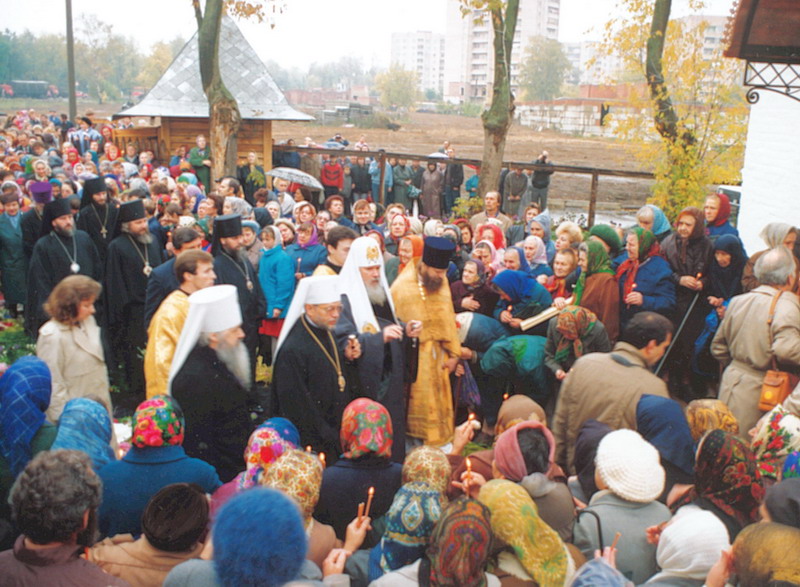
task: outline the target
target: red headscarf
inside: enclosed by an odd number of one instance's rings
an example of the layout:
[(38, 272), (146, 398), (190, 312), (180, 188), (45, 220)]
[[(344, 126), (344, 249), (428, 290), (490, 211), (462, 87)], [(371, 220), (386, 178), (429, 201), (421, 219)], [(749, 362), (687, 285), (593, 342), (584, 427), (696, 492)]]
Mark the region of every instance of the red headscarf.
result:
[(718, 212), (715, 220), (709, 223), (709, 226), (720, 226), (726, 222), (729, 218), (731, 213), (731, 205), (728, 196), (723, 193), (718, 193), (709, 197), (717, 197), (720, 203)]
[[(424, 246), (424, 241), (422, 236), (418, 235), (407, 235), (400, 240), (409, 240), (412, 244), (412, 263), (416, 262), (422, 257)], [(405, 268), (405, 264), (401, 263), (399, 267), (399, 271), (401, 271)]]
[(491, 223), (487, 223), (479, 226), (476, 234), (478, 235), (478, 240), (484, 240), (483, 235), (484, 230), (488, 228), (493, 232), (493, 236), (492, 243), (496, 250), (504, 249), (506, 246), (505, 238), (500, 227)]

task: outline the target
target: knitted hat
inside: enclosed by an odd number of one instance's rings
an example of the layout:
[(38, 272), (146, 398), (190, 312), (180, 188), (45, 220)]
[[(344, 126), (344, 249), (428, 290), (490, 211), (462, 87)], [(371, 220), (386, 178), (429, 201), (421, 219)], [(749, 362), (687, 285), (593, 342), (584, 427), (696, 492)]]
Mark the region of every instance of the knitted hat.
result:
[(623, 429), (611, 432), (602, 439), (598, 447), (596, 458), (596, 470), (610, 491), (622, 498), (633, 502), (646, 503), (654, 500), (664, 491), (665, 473), (660, 463), (658, 451), (635, 431)]
[(589, 234), (598, 238), (604, 242), (610, 249), (610, 254), (612, 257), (618, 254), (622, 246), (620, 238), (616, 231), (612, 226), (604, 224), (597, 224), (590, 229)]

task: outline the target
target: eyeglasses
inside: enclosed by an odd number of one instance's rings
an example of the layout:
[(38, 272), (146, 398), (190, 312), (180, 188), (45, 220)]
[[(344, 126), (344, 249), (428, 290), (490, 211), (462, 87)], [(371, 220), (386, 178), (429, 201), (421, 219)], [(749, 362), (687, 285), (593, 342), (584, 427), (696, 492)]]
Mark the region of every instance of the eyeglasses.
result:
[(342, 311), (342, 304), (333, 304), (329, 305), (315, 305), (315, 307), (324, 313), (328, 314), (339, 313)]

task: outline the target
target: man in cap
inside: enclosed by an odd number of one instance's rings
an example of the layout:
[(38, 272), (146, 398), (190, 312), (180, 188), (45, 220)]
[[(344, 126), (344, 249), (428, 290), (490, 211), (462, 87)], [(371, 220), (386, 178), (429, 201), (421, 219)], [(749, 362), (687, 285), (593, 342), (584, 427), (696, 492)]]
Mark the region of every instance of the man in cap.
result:
[(5, 193), (0, 194), (0, 201), (4, 206), (4, 213), (0, 215), (0, 274), (2, 274), (2, 291), (4, 298), (4, 305), (12, 317), (16, 317), (20, 306), (26, 302), (27, 273), (28, 261), (23, 250), (21, 225), (19, 192)]
[(148, 340), (144, 360), (146, 387), (147, 398), (168, 393), (167, 383), (171, 363), (189, 308), (188, 298), (194, 292), (212, 286), (216, 277), (213, 268), (213, 257), (207, 252), (200, 250), (187, 250), (179, 255), (171, 266), (180, 286), (168, 295), (159, 306), (152, 319), (147, 330)]
[(330, 462), (341, 454), (339, 435), (343, 410), (353, 398), (353, 377), (348, 376), (346, 362), (358, 359), (362, 351), (357, 339), (346, 339), (343, 350), (338, 347), (333, 335), (342, 307), (339, 288), (340, 280), (339, 276), (310, 276), (300, 281), (286, 316), (276, 348), (273, 377), (273, 396), (276, 413), (287, 418), (297, 426), (303, 446), (312, 446), (316, 451), (327, 453)]
[(419, 343), (417, 375), (411, 384), (407, 414), (407, 435), (430, 445), (441, 446), (452, 441), (454, 426), (454, 409), (449, 375), (455, 371), (461, 352), (454, 311), (446, 273), (455, 245), (444, 237), (429, 237), (425, 239), (422, 258), (418, 265), (409, 264), (392, 285), (391, 292), (397, 317), (406, 322), (414, 320), (423, 322)]
[(383, 404), (389, 410), (393, 427), (392, 459), (402, 463), (405, 455), (405, 408), (404, 385), (406, 378), (406, 342), (420, 335), (421, 323), (412, 321), (404, 325), (396, 318), (394, 306), (383, 266), (383, 257), (375, 240), (369, 237), (360, 237), (354, 241), (340, 274), (343, 310), (335, 331), (340, 347), (346, 346), (350, 336), (356, 336), (362, 351), (357, 361), (359, 389), (356, 395), (369, 397)]
[(188, 297), (189, 309), (172, 362), (168, 389), (183, 408), (186, 430), (183, 446), (189, 456), (199, 458), (214, 466), (223, 482), (229, 482), (242, 469), (242, 453), (253, 427), (247, 407), (248, 390), (251, 386), (251, 372), (247, 350), (243, 344), (242, 315), (239, 307), (237, 289), (231, 285), (217, 285), (195, 292)]
[(77, 227), (89, 234), (93, 241), (103, 262), (105, 262), (109, 243), (111, 242), (116, 224), (118, 212), (117, 207), (108, 200), (107, 186), (103, 177), (88, 179), (84, 184), (81, 201), (81, 206), (77, 221)]
[[(107, 323), (110, 335), (114, 360), (112, 368), (118, 387), (128, 391), (120, 403), (124, 409), (132, 410), (143, 400), (145, 388), (143, 365), (140, 350), (145, 348), (146, 334), (144, 323), (144, 306), (148, 279), (153, 269), (163, 262), (162, 251), (149, 232), (147, 219), (142, 199), (134, 199), (120, 205), (115, 236), (108, 248), (105, 279), (105, 290), (107, 305)], [(124, 371), (113, 368), (121, 363)]]
[(36, 338), (39, 328), (50, 318), (44, 310), (43, 305), (53, 289), (63, 278), (73, 274), (87, 275), (96, 281), (102, 281), (103, 269), (96, 247), (87, 233), (75, 229), (70, 200), (65, 198), (52, 201), (45, 205), (43, 213), (41, 238), (35, 244), (29, 265), (25, 327), (29, 335)]
[(239, 304), (244, 318), (243, 327), (245, 334), (245, 345), (249, 353), (252, 379), (254, 381), (256, 354), (258, 339), (258, 329), (266, 313), (266, 301), (257, 274), (247, 256), (244, 247), (241, 216), (236, 213), (217, 217), (214, 222), (214, 228), (212, 254), (214, 255), (214, 270), (217, 276), (217, 284), (231, 284), (237, 288)]
[(23, 248), (26, 258), (30, 261), (34, 246), (42, 233), (42, 219), (45, 205), (53, 200), (53, 190), (52, 185), (48, 182), (32, 182), (28, 188), (32, 198), (33, 204), (27, 212), (23, 213), (20, 222), (22, 232), (23, 244)]

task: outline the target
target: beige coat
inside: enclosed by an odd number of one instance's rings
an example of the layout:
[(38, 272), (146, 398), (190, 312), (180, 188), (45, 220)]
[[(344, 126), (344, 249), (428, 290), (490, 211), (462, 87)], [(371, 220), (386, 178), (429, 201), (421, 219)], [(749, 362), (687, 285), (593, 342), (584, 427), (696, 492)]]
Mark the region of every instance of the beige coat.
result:
[(764, 413), (757, 408), (764, 375), (770, 367), (771, 358), (773, 353), (781, 367), (795, 371), (800, 367), (800, 303), (796, 295), (785, 291), (778, 302), (772, 327), (768, 329), (767, 320), (771, 302), (778, 290), (769, 286), (760, 286), (750, 292), (733, 298), (728, 307), (724, 318), (712, 342), (711, 351), (715, 358), (727, 365), (723, 374), (720, 386), (719, 399), (728, 405), (739, 423), (740, 436), (747, 438), (747, 433)]
[(574, 473), (574, 445), (581, 427), (588, 419), (594, 419), (606, 424), (613, 429), (636, 429), (636, 411), (638, 402), (643, 394), (648, 394), (669, 397), (665, 382), (653, 374), (639, 350), (626, 342), (618, 342), (610, 353), (590, 353), (579, 358), (563, 382), (560, 390), (552, 429), (556, 443), (556, 461), (568, 475)]
[(48, 365), (52, 378), (52, 392), (50, 406), (46, 413), (47, 419), (56, 424), (65, 405), (71, 399), (93, 395), (104, 401), (113, 412), (109, 390), (108, 374), (101, 339), (100, 329), (92, 315), (77, 326), (69, 326), (52, 319), (45, 323), (40, 329), (37, 344), (37, 356)]

